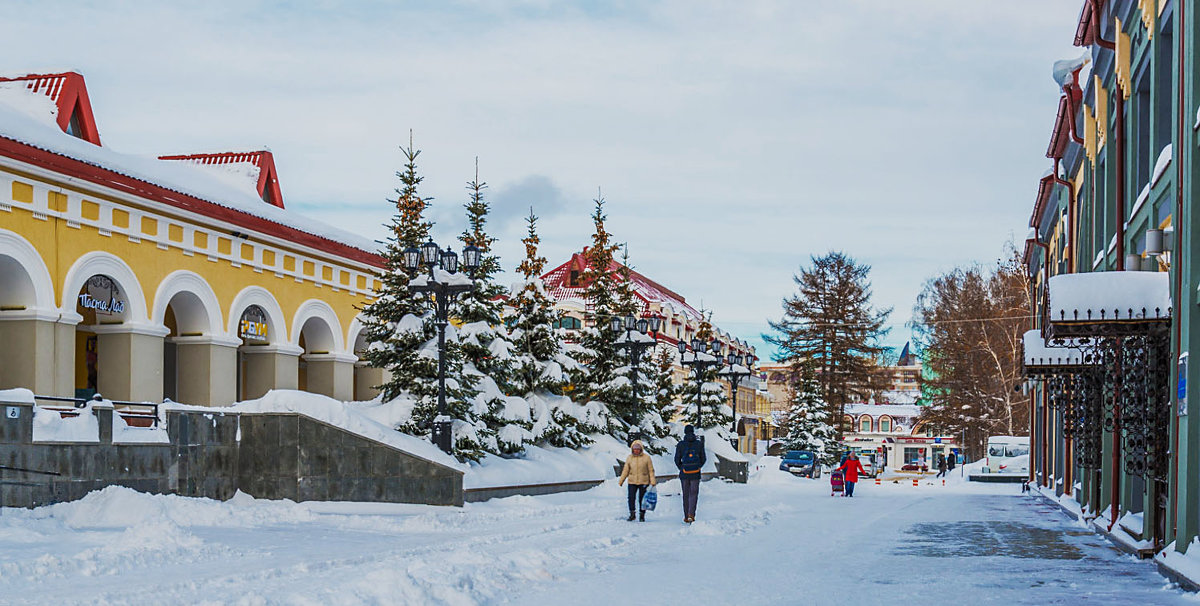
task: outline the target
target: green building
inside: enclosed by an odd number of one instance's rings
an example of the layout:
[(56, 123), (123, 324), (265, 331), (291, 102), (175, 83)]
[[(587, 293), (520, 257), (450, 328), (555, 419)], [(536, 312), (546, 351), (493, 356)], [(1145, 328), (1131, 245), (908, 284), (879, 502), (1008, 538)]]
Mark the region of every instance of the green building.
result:
[(1197, 223), (1200, 125), (1200, 6), (1178, 0), (1085, 0), (1073, 36), (1082, 56), (1055, 63), (1054, 76), (1062, 94), (1048, 144), (1049, 169), (1039, 182), (1025, 253), (1035, 311), (1034, 329), (1025, 335), (1025, 362), (1031, 406), (1032, 482), (1078, 502), (1094, 527), (1141, 550), (1144, 555), (1185, 552), (1200, 533), (1200, 419), (1188, 414), (1188, 386), (1200, 385), (1200, 371), (1187, 364), (1190, 349), (1200, 350), (1200, 329), (1191, 330), (1200, 316), (1200, 248), (1192, 242)]

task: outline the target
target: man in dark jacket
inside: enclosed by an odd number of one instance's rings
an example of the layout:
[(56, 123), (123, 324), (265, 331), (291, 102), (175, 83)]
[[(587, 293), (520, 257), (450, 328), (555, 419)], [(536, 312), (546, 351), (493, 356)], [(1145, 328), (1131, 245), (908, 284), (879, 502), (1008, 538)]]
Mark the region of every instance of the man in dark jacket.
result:
[(686, 425), (684, 431), (684, 439), (678, 443), (674, 458), (674, 462), (679, 470), (684, 507), (684, 523), (692, 523), (695, 518), (699, 487), (701, 479), (701, 469), (706, 461), (706, 457), (703, 440), (697, 438), (693, 425)]

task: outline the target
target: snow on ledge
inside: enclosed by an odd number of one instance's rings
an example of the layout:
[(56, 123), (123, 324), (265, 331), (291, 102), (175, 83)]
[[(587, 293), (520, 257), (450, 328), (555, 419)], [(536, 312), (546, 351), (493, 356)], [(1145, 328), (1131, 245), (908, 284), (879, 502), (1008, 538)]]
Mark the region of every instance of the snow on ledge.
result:
[[(291, 390), (271, 390), (260, 399), (241, 402), (226, 410), (243, 413), (298, 413), (369, 439), (383, 443), (416, 457), (460, 471), (466, 471), (467, 467), (429, 442), (413, 436), (401, 433), (370, 418), (359, 409), (323, 395)], [(206, 409), (215, 414), (223, 409)]]
[(1051, 277), (1049, 282), (1050, 322), (1061, 322), (1142, 319), (1165, 319), (1170, 317), (1171, 305), (1168, 272), (1110, 271), (1059, 275)]
[(0, 390), (0, 402), (19, 404), (29, 404), (31, 405), (35, 403), (33, 391), (23, 388), (8, 389)]
[(1172, 159), (1172, 144), (1167, 144), (1161, 151), (1156, 161), (1150, 186), (1154, 186), (1161, 178), (1171, 163)]
[(1079, 365), (1083, 363), (1083, 356), (1080, 350), (1067, 347), (1055, 347), (1047, 346), (1040, 330), (1034, 329), (1023, 334), (1023, 353), (1025, 366), (1058, 366)]

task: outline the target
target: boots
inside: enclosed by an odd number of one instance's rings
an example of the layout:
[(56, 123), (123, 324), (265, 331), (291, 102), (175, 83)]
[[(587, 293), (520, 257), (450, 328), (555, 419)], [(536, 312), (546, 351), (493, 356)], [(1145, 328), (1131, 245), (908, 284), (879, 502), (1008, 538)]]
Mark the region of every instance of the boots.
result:
[(639, 513), (639, 521), (644, 522), (645, 522), (645, 513), (647, 513), (643, 510), (642, 509)]
[(635, 513), (634, 511), (630, 511), (628, 516), (627, 521), (634, 521), (635, 519)]

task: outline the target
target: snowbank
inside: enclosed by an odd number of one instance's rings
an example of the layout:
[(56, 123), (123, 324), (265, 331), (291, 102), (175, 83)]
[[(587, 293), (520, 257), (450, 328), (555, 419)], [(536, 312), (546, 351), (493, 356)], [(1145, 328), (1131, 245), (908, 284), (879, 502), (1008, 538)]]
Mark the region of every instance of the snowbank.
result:
[(23, 388), (8, 389), (0, 390), (0, 402), (9, 403), (34, 404), (34, 395), (31, 390)]
[(161, 417), (161, 408), (158, 426), (146, 427), (140, 427), (130, 426), (115, 410), (112, 416), (112, 443), (169, 443), (170, 439), (165, 423)]
[(249, 413), (299, 413), (356, 434), (388, 445), (422, 459), (466, 472), (466, 467), (431, 443), (416, 437), (398, 432), (363, 413), (360, 407), (350, 405), (319, 394), (288, 390), (272, 390), (259, 399), (242, 402), (233, 406), (231, 411)]
[(73, 409), (75, 416), (63, 417), (58, 410), (48, 409), (38, 406), (34, 406), (33, 433), (32, 438), (34, 442), (99, 442), (99, 424), (93, 410), (91, 401), (87, 401), (84, 407)]

